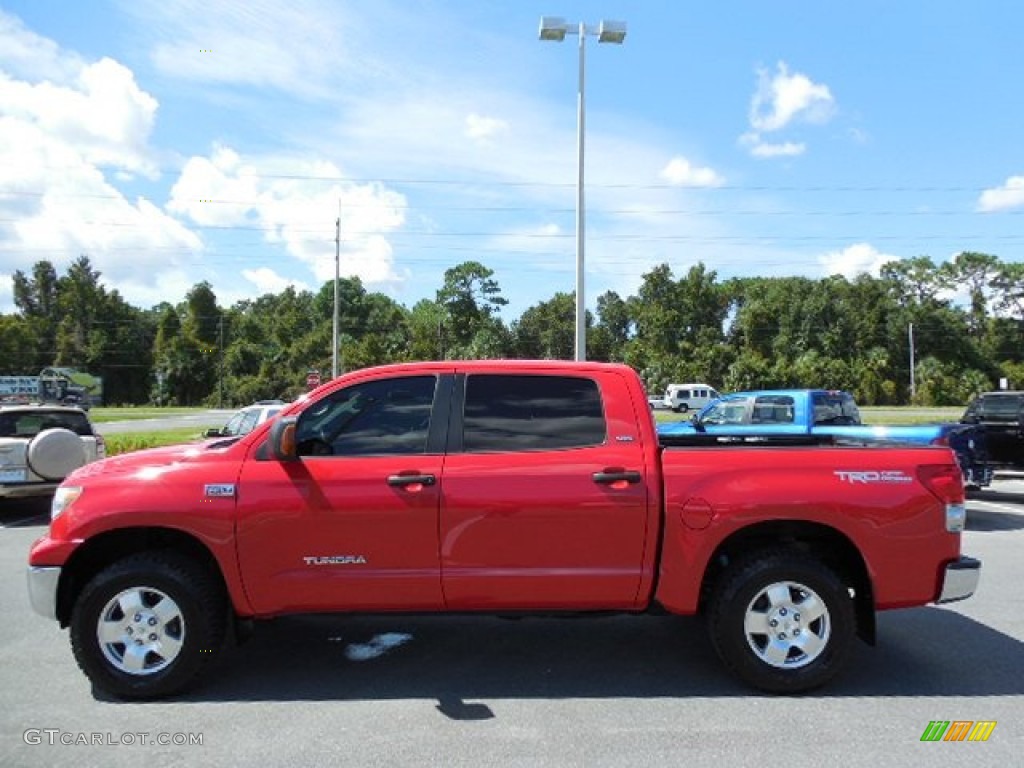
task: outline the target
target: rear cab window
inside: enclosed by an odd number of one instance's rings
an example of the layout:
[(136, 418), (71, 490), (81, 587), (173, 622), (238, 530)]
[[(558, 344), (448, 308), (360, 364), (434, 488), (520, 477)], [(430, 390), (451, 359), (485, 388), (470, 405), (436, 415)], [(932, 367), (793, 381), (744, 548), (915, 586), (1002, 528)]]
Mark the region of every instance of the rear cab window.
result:
[(999, 421), (1015, 421), (1020, 417), (1022, 405), (1024, 398), (1020, 395), (994, 395), (983, 397), (981, 401), (980, 418), (984, 420)]
[(861, 425), (859, 410), (852, 395), (846, 392), (816, 392), (812, 393), (813, 425), (825, 424), (832, 425)]

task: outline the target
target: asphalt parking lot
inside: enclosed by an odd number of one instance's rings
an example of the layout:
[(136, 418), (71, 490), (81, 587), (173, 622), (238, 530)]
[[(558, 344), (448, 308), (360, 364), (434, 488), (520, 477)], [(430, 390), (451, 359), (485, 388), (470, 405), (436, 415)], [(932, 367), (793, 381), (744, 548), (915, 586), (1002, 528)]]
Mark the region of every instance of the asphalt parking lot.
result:
[[(187, 696), (156, 703), (121, 703), (94, 693), (72, 659), (66, 632), (30, 611), (25, 590), (25, 557), (31, 541), (43, 532), (47, 513), (44, 504), (2, 504), (0, 515), (0, 766), (134, 766), (155, 761), (161, 765), (555, 766), (789, 765), (1018, 765), (1024, 744), (1024, 511), (1024, 479), (1004, 479), (971, 498), (963, 550), (985, 562), (979, 593), (963, 603), (882, 613), (877, 648), (859, 645), (849, 671), (819, 694), (785, 699), (753, 694), (724, 674), (697, 619), (670, 617), (611, 617), (577, 620), (537, 618), (514, 621), (485, 617), (293, 617), (264, 624), (250, 641), (229, 656), (206, 685)], [(987, 743), (921, 742), (925, 730), (932, 720), (996, 721)]]

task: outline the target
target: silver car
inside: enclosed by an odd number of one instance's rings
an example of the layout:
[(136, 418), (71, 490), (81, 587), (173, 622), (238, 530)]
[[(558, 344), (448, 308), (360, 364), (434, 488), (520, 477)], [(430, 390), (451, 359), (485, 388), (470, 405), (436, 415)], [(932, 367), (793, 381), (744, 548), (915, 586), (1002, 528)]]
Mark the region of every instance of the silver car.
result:
[(223, 427), (210, 429), (205, 432), (205, 437), (231, 437), (245, 435), (256, 427), (274, 416), (285, 407), (284, 401), (274, 401), (272, 402), (261, 402), (242, 408), (232, 416)]
[(106, 448), (103, 438), (95, 432), (87, 414), (77, 407), (46, 405), (0, 405), (0, 498), (19, 498), (51, 494), (63, 478), (82, 465), (106, 457)]

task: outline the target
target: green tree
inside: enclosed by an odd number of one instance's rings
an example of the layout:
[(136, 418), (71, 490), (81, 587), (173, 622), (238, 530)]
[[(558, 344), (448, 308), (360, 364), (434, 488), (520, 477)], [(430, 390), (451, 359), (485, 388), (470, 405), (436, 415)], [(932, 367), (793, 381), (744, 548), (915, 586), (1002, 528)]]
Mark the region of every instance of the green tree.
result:
[(493, 322), (501, 308), (509, 302), (501, 296), (500, 288), (493, 276), (493, 271), (478, 262), (468, 261), (446, 270), (444, 274), (444, 285), (437, 291), (436, 300), (445, 312), (444, 331), (454, 356), (468, 356), (475, 336), (482, 331), (493, 341), (496, 329)]
[(32, 346), (32, 359), (30, 370), (34, 373), (53, 363), (56, 352), (56, 337), (59, 320), (58, 293), (58, 280), (56, 270), (51, 262), (44, 260), (34, 264), (31, 277), (19, 270), (12, 275), (14, 304), (26, 320), (34, 342)]
[(555, 359), (572, 360), (575, 354), (575, 294), (559, 292), (550, 300), (541, 302), (527, 309), (512, 327), (515, 355), (520, 358), (537, 359)]
[(967, 289), (969, 300), (969, 329), (972, 334), (979, 336), (985, 331), (988, 314), (988, 304), (992, 281), (999, 274), (999, 261), (995, 256), (977, 252), (965, 251), (956, 255), (952, 261), (943, 265), (942, 271), (946, 276), (946, 284), (952, 286), (961, 286)]
[(25, 317), (16, 315), (0, 315), (0, 375), (24, 375), (28, 373), (36, 373), (35, 340), (30, 323)]

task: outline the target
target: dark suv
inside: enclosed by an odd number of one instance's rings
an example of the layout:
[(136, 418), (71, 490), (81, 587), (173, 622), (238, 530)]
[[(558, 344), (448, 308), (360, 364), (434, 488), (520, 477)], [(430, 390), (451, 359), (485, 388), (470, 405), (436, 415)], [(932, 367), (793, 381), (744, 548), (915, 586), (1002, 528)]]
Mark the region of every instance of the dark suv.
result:
[(1024, 391), (996, 391), (982, 394), (970, 403), (961, 419), (961, 423), (977, 425), (983, 430), (989, 461), (998, 466), (1024, 467)]

